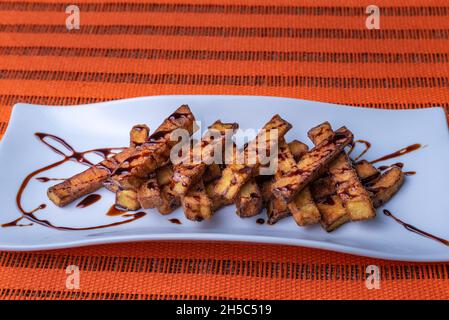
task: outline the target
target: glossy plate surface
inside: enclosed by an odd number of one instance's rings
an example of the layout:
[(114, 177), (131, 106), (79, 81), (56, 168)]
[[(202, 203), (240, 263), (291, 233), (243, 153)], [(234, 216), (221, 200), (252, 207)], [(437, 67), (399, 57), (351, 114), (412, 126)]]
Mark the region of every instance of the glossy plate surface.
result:
[[(405, 164), (404, 171), (417, 171), (416, 175), (408, 177), (402, 189), (385, 207), (402, 219), (419, 228), (443, 238), (449, 239), (449, 137), (446, 119), (442, 108), (414, 110), (386, 110), (350, 107), (284, 98), (234, 96), (167, 96), (138, 98), (83, 106), (63, 107), (49, 107), (21, 104), (15, 106), (7, 131), (0, 144), (0, 166), (2, 173), (0, 180), (0, 225), (20, 217), (15, 200), (17, 191), (26, 175), (35, 170), (62, 159), (38, 140), (34, 134), (40, 132), (54, 134), (64, 139), (78, 151), (97, 148), (127, 146), (129, 131), (133, 124), (146, 123), (154, 130), (162, 120), (182, 104), (189, 104), (197, 119), (208, 125), (218, 118), (225, 122), (238, 122), (242, 129), (259, 128), (274, 114), (278, 113), (294, 125), (286, 137), (290, 140), (295, 138), (311, 144), (306, 135), (308, 129), (324, 121), (329, 121), (335, 129), (345, 124), (353, 132), (356, 138), (370, 141), (373, 145), (364, 158), (371, 160), (415, 143), (422, 143), (425, 147), (396, 159), (392, 159), (378, 164), (387, 165), (400, 161)], [(265, 217), (265, 213), (253, 218), (241, 219), (235, 215), (235, 206), (220, 209), (211, 220), (199, 223), (186, 220), (180, 208), (169, 216), (162, 216), (154, 210), (146, 210), (146, 216), (130, 223), (103, 229), (76, 231), (61, 231), (34, 224), (33, 226), (0, 228), (0, 250), (38, 250), (127, 241), (164, 240), (221, 240), (259, 242), (306, 246), (380, 258), (416, 261), (449, 261), (449, 247), (435, 241), (408, 231), (378, 210), (377, 218), (368, 222), (349, 223), (329, 234), (318, 225), (305, 228), (299, 228), (291, 218), (284, 219), (272, 226), (256, 224), (256, 219)], [(57, 208), (46, 198), (46, 190), (55, 180), (44, 183), (33, 179), (24, 193), (23, 206), (28, 211), (45, 202), (48, 208), (35, 213), (40, 218), (47, 219), (56, 225), (76, 228), (102, 225), (122, 221), (127, 218), (106, 216), (107, 212), (114, 200), (113, 194), (105, 190), (97, 192), (103, 197), (100, 201), (84, 209), (76, 208), (76, 202), (65, 208)], [(69, 162), (39, 175), (54, 178), (66, 178), (85, 169), (81, 164)], [(178, 218), (182, 224), (170, 223), (171, 218)], [(91, 155), (93, 161), (100, 160)]]

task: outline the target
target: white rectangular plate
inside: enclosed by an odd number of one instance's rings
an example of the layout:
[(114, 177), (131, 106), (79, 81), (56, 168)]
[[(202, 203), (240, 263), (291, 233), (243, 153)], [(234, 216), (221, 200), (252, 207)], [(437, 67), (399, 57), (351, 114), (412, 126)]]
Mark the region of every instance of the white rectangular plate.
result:
[[(153, 130), (181, 104), (189, 104), (197, 119), (208, 125), (218, 118), (225, 122), (238, 122), (241, 129), (260, 128), (276, 112), (293, 124), (293, 128), (287, 135), (288, 140), (295, 138), (310, 144), (306, 134), (308, 129), (324, 121), (329, 121), (335, 129), (345, 124), (354, 134), (356, 139), (370, 140), (372, 147), (364, 158), (371, 160), (415, 143), (421, 143), (427, 147), (380, 164), (389, 164), (399, 161), (406, 163), (404, 170), (417, 171), (416, 175), (408, 177), (402, 189), (385, 207), (410, 224), (443, 238), (449, 239), (449, 135), (444, 111), (440, 108), (416, 110), (385, 110), (350, 107), (284, 98), (233, 96), (159, 96), (108, 102), (84, 106), (60, 107), (46, 107), (22, 104), (15, 105), (8, 129), (0, 145), (0, 167), (2, 171), (0, 182), (0, 224), (21, 217), (14, 198), (25, 175), (62, 158), (34, 137), (36, 132), (51, 133), (63, 138), (77, 150), (128, 145), (129, 128), (134, 124), (147, 123)], [(59, 231), (35, 224), (27, 227), (0, 228), (0, 250), (35, 250), (129, 241), (186, 239), (193, 240), (225, 240), (298, 245), (386, 259), (417, 261), (449, 261), (449, 247), (430, 239), (408, 231), (378, 210), (378, 216), (372, 221), (348, 223), (331, 233), (325, 232), (319, 225), (303, 228), (297, 226), (292, 218), (286, 218), (274, 225), (258, 225), (255, 220), (266, 214), (243, 220), (236, 215), (234, 205), (221, 209), (210, 221), (194, 222), (186, 220), (180, 208), (168, 216), (162, 216), (154, 210), (146, 210), (147, 215), (131, 223), (103, 229), (76, 231)], [(123, 217), (105, 216), (114, 200), (113, 194), (102, 189), (102, 200), (84, 209), (75, 208), (76, 202), (64, 208), (55, 207), (46, 197), (46, 190), (54, 181), (43, 183), (33, 179), (24, 193), (23, 206), (28, 211), (45, 202), (48, 208), (35, 213), (40, 218), (47, 219), (56, 225), (70, 227), (86, 227), (122, 221)], [(70, 161), (39, 176), (66, 178), (85, 169), (82, 165)], [(169, 218), (178, 218), (183, 224), (170, 223)]]

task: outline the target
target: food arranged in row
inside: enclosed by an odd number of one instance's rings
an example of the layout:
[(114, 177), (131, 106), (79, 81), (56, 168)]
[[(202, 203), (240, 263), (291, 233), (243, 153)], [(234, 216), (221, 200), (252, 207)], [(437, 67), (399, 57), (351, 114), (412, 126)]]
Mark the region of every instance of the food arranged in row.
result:
[[(181, 206), (187, 219), (197, 221), (211, 218), (221, 207), (235, 204), (237, 215), (243, 218), (258, 215), (266, 208), (268, 224), (272, 224), (291, 215), (299, 227), (320, 223), (326, 231), (334, 230), (346, 222), (373, 219), (376, 215), (376, 209), (390, 199), (400, 188), (404, 180), (404, 174), (399, 166), (392, 166), (382, 173), (367, 160), (353, 161), (346, 150), (354, 143), (353, 133), (344, 126), (334, 130), (327, 121), (307, 131), (314, 146), (310, 148), (299, 140), (285, 141), (285, 135), (293, 126), (278, 115), (273, 116), (259, 131), (256, 137), (240, 149), (231, 141), (238, 128), (238, 123), (223, 123), (217, 119), (197, 142), (192, 139), (185, 145), (189, 148), (181, 148), (177, 160), (173, 161), (173, 150), (179, 142), (170, 138), (176, 130), (185, 130), (190, 137), (195, 132), (195, 118), (188, 106), (183, 105), (162, 122), (153, 134), (146, 125), (136, 125), (131, 129), (129, 147), (82, 172), (48, 189), (48, 197), (57, 205), (63, 207), (77, 199), (104, 187), (116, 194), (116, 207), (124, 211), (155, 208), (162, 214), (169, 214)], [(276, 166), (274, 172), (267, 173), (267, 163), (260, 160), (262, 154), (275, 157)], [(222, 151), (217, 162), (217, 150)], [(192, 161), (197, 155), (201, 161)]]

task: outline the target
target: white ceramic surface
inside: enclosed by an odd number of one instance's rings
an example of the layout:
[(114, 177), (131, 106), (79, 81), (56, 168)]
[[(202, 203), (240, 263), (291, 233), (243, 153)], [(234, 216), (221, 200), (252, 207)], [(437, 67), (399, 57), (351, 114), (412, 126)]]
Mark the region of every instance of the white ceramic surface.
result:
[[(188, 104), (198, 120), (208, 124), (217, 119), (239, 122), (241, 128), (260, 128), (273, 114), (278, 113), (294, 125), (287, 135), (288, 139), (296, 138), (311, 144), (306, 135), (308, 129), (326, 120), (336, 128), (345, 124), (355, 135), (356, 139), (370, 140), (372, 147), (364, 158), (373, 159), (414, 143), (420, 143), (428, 146), (397, 159), (386, 161), (382, 165), (400, 161), (405, 163), (405, 170), (417, 171), (416, 175), (408, 177), (402, 189), (385, 207), (407, 222), (443, 238), (449, 239), (449, 137), (446, 119), (442, 108), (414, 110), (386, 110), (350, 107), (284, 98), (234, 96), (191, 96), (147, 97), (101, 103), (87, 106), (59, 107), (46, 107), (22, 104), (15, 105), (7, 131), (0, 145), (0, 167), (2, 171), (0, 178), (0, 224), (20, 217), (15, 200), (17, 191), (24, 177), (32, 171), (61, 159), (34, 136), (35, 132), (51, 133), (63, 138), (79, 151), (95, 148), (127, 145), (130, 126), (139, 123), (146, 123), (153, 129), (180, 104)], [(0, 228), (0, 250), (38, 250), (127, 241), (183, 239), (196, 240), (225, 240), (300, 245), (380, 258), (416, 261), (449, 261), (449, 247), (408, 231), (378, 210), (378, 216), (371, 221), (346, 224), (332, 233), (327, 233), (318, 225), (305, 228), (299, 228), (291, 218), (285, 218), (273, 226), (256, 224), (256, 219), (265, 215), (243, 220), (236, 216), (234, 205), (219, 210), (211, 220), (199, 223), (186, 220), (180, 208), (168, 216), (161, 216), (154, 210), (147, 210), (146, 216), (131, 223), (105, 229), (78, 231), (60, 231), (41, 226)], [(44, 183), (33, 180), (25, 192), (23, 201), (25, 209), (31, 209), (45, 202), (48, 208), (37, 213), (40, 218), (45, 218), (57, 225), (73, 227), (85, 227), (121, 221), (123, 217), (110, 217), (105, 214), (114, 200), (112, 193), (101, 189), (102, 200), (84, 209), (75, 208), (75, 203), (64, 208), (57, 208), (46, 197), (46, 190), (54, 181)], [(69, 162), (40, 175), (51, 177), (68, 177), (86, 168), (81, 165)], [(172, 224), (168, 218), (177, 218), (182, 221), (181, 225)]]

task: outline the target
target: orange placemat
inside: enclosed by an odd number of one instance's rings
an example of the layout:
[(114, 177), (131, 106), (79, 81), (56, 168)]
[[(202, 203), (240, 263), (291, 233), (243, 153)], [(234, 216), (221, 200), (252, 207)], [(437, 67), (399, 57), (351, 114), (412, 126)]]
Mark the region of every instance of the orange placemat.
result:
[[(449, 111), (449, 6), (446, 1), (402, 0), (395, 1), (377, 0), (376, 4), (381, 8), (381, 30), (367, 30), (365, 9), (372, 1), (347, 0), (343, 1), (316, 0), (294, 1), (250, 0), (246, 1), (146, 0), (111, 0), (106, 3), (90, 0), (77, 1), (81, 12), (81, 29), (69, 31), (65, 28), (66, 2), (52, 0), (29, 0), (20, 2), (0, 2), (0, 136), (5, 133), (13, 103), (19, 102), (64, 105), (85, 103), (139, 96), (165, 94), (237, 94), (283, 96), (361, 106), (398, 109), (443, 106)], [(215, 242), (151, 242), (111, 245), (33, 253), (0, 252), (0, 299), (100, 298), (107, 299), (129, 298), (270, 299), (359, 299), (449, 299), (449, 263), (425, 264), (384, 261), (298, 247)], [(379, 266), (381, 271), (381, 286), (379, 290), (368, 290), (365, 285), (365, 267), (372, 264)], [(71, 264), (79, 265), (81, 273), (80, 290), (67, 290), (65, 267)]]

